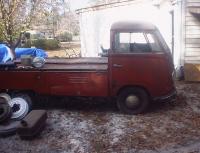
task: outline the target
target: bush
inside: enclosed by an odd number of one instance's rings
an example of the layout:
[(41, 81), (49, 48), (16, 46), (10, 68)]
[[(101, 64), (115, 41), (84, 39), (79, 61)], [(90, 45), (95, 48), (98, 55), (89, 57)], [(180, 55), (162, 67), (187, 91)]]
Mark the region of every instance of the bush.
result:
[(26, 48), (31, 48), (31, 40), (27, 40), (24, 45), (25, 46), (21, 46), (21, 47)]
[(39, 40), (35, 40), (32, 42), (32, 46), (36, 46), (34, 47), (39, 48), (47, 50), (52, 50), (60, 48), (59, 47), (59, 41), (52, 39), (37, 39)]
[(62, 34), (58, 37), (60, 41), (65, 42), (73, 41), (72, 40), (72, 34), (68, 32), (66, 32)]

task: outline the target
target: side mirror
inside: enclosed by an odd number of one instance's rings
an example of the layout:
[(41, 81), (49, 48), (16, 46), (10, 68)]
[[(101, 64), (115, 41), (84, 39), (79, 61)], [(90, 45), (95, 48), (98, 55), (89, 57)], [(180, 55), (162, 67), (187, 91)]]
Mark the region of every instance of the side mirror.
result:
[(102, 44), (100, 47), (103, 53), (109, 52), (108, 51), (108, 50), (103, 48)]
[(102, 57), (107, 57), (108, 55), (108, 53), (109, 49), (104, 49), (102, 45), (100, 47), (102, 51), (102, 53), (97, 54)]

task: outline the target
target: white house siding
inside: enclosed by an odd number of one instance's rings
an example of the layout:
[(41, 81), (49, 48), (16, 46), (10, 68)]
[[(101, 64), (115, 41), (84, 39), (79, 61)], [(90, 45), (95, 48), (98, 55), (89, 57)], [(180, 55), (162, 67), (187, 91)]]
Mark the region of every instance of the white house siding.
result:
[(197, 16), (196, 16), (191, 13), (192, 8), (193, 9), (198, 10), (200, 11), (200, 0), (187, 0), (186, 2), (186, 6), (185, 23), (185, 59), (185, 63), (200, 63), (200, 13), (198, 18)]

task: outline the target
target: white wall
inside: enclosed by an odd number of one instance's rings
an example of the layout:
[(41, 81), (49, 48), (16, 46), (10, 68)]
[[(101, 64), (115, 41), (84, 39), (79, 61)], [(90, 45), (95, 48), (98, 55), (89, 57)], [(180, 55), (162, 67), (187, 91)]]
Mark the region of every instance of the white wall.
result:
[(180, 0), (174, 5), (173, 9), (174, 11), (174, 63), (175, 67), (179, 67), (179, 66), (183, 65), (184, 58), (185, 46), (184, 29), (184, 15), (185, 17), (184, 10), (184, 6), (182, 1)]
[(110, 46), (110, 28), (113, 23), (119, 21), (145, 21), (150, 22), (156, 25), (160, 30), (166, 41), (170, 48), (171, 46), (171, 15), (170, 15), (168, 5), (164, 5), (168, 7), (159, 8), (152, 5), (152, 3), (147, 3), (143, 4), (138, 4), (126, 6), (104, 9), (105, 10), (93, 11), (87, 12), (80, 14), (80, 18), (81, 40), (81, 53), (83, 57), (94, 57), (98, 56), (98, 53), (101, 52), (100, 45), (103, 44), (104, 48), (109, 48)]

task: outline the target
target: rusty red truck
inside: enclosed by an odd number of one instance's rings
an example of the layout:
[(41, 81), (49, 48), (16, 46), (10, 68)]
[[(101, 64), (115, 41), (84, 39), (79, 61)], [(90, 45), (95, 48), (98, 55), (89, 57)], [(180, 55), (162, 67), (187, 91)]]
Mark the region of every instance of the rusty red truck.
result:
[(33, 93), (37, 95), (75, 96), (92, 97), (107, 97), (116, 99), (117, 105), (122, 112), (130, 114), (136, 114), (144, 112), (152, 101), (161, 100), (169, 100), (174, 98), (176, 94), (176, 91), (172, 77), (174, 68), (170, 51), (159, 31), (154, 25), (148, 23), (134, 22), (119, 22), (112, 25), (110, 32), (110, 49), (106, 50), (102, 53), (103, 57), (91, 58), (58, 59), (46, 59), (46, 62), (42, 68), (26, 68), (22, 66), (20, 62), (17, 62), (15, 67), (0, 69), (0, 89), (1, 93), (5, 92), (9, 94), (13, 92), (24, 93)]

